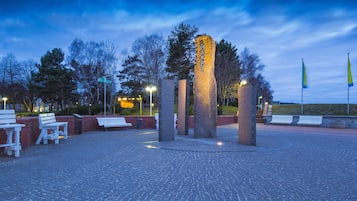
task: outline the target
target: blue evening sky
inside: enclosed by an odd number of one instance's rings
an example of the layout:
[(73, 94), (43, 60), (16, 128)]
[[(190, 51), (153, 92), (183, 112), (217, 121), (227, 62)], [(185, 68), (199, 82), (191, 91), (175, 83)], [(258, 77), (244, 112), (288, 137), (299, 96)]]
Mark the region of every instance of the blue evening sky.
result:
[(200, 33), (210, 35), (217, 41), (224, 39), (236, 46), (240, 52), (246, 47), (260, 57), (262, 63), (266, 65), (263, 75), (270, 83), (274, 93), (274, 101), (301, 103), (301, 61), (303, 57), (307, 68), (308, 88), (304, 90), (304, 103), (347, 103), (347, 53), (349, 52), (355, 86), (350, 87), (350, 103), (357, 104), (357, 2), (348, 0), (326, 0), (322, 1), (306, 0), (251, 0), (235, 1), (231, 0), (223, 1), (182, 1), (174, 0), (166, 1), (158, 0), (154, 1), (74, 0), (1, 0), (0, 11), (0, 58), (12, 52), (18, 60), (33, 59), (37, 62), (49, 50), (60, 47), (67, 53), (71, 43), (76, 37), (86, 41), (108, 41), (117, 46), (118, 58), (123, 59), (121, 52), (131, 49), (132, 42), (137, 38), (152, 34), (161, 34), (166, 39), (175, 26), (182, 22), (197, 26)]

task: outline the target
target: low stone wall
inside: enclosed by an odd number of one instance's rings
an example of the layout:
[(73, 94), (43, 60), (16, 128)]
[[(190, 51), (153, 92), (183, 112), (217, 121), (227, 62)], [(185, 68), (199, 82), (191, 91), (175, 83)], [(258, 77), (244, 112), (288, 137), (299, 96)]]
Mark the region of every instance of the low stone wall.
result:
[[(68, 133), (70, 136), (79, 134), (79, 129), (83, 132), (93, 131), (103, 129), (98, 126), (97, 119), (95, 118), (103, 116), (84, 115), (80, 120), (71, 115), (68, 116), (56, 116), (56, 120), (62, 122), (68, 122)], [(25, 117), (16, 119), (18, 123), (27, 125), (21, 129), (20, 136), (22, 149), (25, 149), (35, 144), (36, 141), (40, 133), (39, 126), (38, 117)], [(154, 116), (125, 116), (126, 121), (132, 123), (133, 126), (124, 128), (122, 129), (135, 129), (133, 128), (142, 129), (154, 129), (156, 128)], [(219, 116), (217, 123), (218, 125), (222, 125), (234, 123), (237, 123), (237, 116), (233, 115), (225, 115), (223, 116)], [(6, 143), (6, 135), (4, 130), (0, 128), (0, 143)], [(189, 127), (193, 128), (194, 124), (193, 120), (193, 116), (190, 116)], [(82, 128), (78, 128), (79, 123)], [(1, 153), (4, 148), (0, 148)], [(107, 117), (111, 117), (108, 114)]]
[[(332, 128), (357, 128), (357, 116), (346, 116), (328, 115), (324, 115), (323, 118), (321, 127)], [(270, 115), (268, 116), (264, 116), (265, 124), (270, 124), (271, 119), (272, 121), (272, 116)], [(297, 123), (299, 119), (299, 115), (293, 115), (293, 121), (292, 125), (296, 125), (297, 127)]]
[[(234, 115), (221, 115), (219, 116), (218, 117), (217, 122), (217, 126), (225, 125), (230, 124), (238, 123), (238, 116)], [(190, 116), (189, 119), (189, 125), (188, 125), (190, 129), (194, 128), (194, 116)]]
[(344, 128), (357, 128), (357, 116), (323, 116), (323, 127), (327, 127)]

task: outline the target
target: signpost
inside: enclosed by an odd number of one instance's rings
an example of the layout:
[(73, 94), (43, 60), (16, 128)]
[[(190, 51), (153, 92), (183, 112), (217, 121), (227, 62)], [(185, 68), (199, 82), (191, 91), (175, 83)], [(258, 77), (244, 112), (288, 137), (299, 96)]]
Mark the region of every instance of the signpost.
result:
[(99, 77), (98, 80), (98, 82), (104, 83), (104, 117), (106, 117), (106, 84), (111, 84), (111, 81), (106, 79), (106, 78), (104, 75), (103, 77)]

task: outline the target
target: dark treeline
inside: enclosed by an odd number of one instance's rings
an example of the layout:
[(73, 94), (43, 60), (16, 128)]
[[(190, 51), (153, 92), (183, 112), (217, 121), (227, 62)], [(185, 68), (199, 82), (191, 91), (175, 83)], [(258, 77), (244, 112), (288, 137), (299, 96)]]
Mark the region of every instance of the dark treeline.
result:
[[(63, 49), (55, 48), (46, 52), (39, 61), (30, 60), (24, 61), (18, 61), (12, 52), (0, 58), (0, 96), (8, 98), (8, 108), (13, 108), (19, 111), (37, 112), (42, 108), (51, 111), (63, 111), (71, 107), (86, 106), (103, 105), (104, 96), (104, 83), (99, 80), (104, 77), (112, 83), (106, 84), (107, 108), (113, 108), (117, 97), (126, 96), (135, 97), (142, 96), (146, 100), (145, 86), (158, 84), (159, 79), (164, 78), (174, 79), (176, 83), (181, 79), (188, 79), (192, 85), (194, 76), (193, 69), (195, 65), (195, 48), (194, 39), (199, 33), (199, 29), (192, 25), (181, 23), (171, 31), (167, 39), (158, 34), (146, 35), (135, 40), (132, 45), (131, 50), (122, 55), (124, 59), (118, 60), (115, 43), (105, 41), (85, 41), (75, 38), (68, 48), (68, 55), (65, 55)], [(216, 42), (215, 75), (217, 83), (217, 98), (219, 105), (237, 105), (238, 93), (237, 94), (238, 85), (243, 79), (258, 86), (257, 99), (262, 102), (271, 102), (273, 98), (269, 82), (263, 77), (262, 72), (265, 66), (260, 60), (258, 55), (250, 53), (248, 47), (239, 53), (237, 47), (230, 42), (223, 39)]]

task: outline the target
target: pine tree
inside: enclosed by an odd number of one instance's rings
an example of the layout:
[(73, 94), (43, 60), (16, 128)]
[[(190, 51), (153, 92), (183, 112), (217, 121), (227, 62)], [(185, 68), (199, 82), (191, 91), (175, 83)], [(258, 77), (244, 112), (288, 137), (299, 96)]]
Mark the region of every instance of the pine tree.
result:
[(168, 44), (169, 54), (166, 62), (167, 66), (166, 70), (169, 75), (168, 77), (173, 79), (177, 81), (181, 79), (188, 79), (192, 81), (193, 75), (193, 70), (195, 62), (195, 49), (194, 38), (198, 31), (197, 27), (190, 25), (181, 23), (173, 30), (168, 38)]
[(37, 97), (41, 98), (43, 102), (50, 105), (50, 110), (52, 110), (53, 106), (57, 106), (57, 110), (59, 109), (63, 110), (65, 106), (65, 103), (69, 102), (73, 97), (73, 92), (75, 89), (75, 83), (73, 79), (73, 71), (69, 69), (62, 63), (64, 59), (64, 55), (63, 51), (59, 48), (54, 48), (51, 52), (49, 51), (43, 56), (41, 58), (41, 64), (37, 64), (38, 72), (32, 72), (32, 79), (33, 83), (32, 87), (34, 88)]

